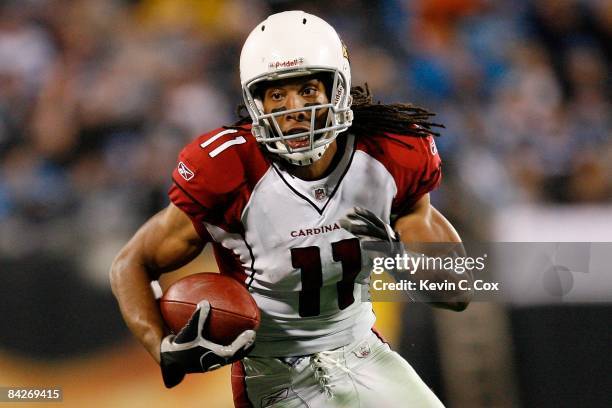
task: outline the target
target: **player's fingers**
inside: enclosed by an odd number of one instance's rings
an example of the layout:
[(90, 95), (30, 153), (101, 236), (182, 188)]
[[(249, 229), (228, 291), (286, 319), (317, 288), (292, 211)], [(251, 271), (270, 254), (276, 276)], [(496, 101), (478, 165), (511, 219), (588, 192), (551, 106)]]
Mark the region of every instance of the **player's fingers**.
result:
[(342, 228), (355, 235), (367, 235), (368, 227), (359, 223), (356, 223), (348, 219), (344, 218), (339, 220), (339, 223)]
[(239, 351), (244, 349), (248, 349), (254, 343), (256, 336), (255, 330), (245, 330), (228, 346), (222, 347), (219, 355), (226, 358), (234, 356)]
[(359, 215), (366, 218), (369, 218), (373, 216), (375, 217), (375, 215), (370, 211), (363, 207), (357, 206), (353, 208), (353, 210), (354, 212)]
[(381, 220), (377, 218), (376, 220), (369, 220), (365, 221), (367, 228), (368, 226), (369, 235), (378, 239), (385, 241), (393, 241), (397, 240), (396, 234), (390, 225), (385, 223)]
[(354, 207), (347, 215), (348, 219), (370, 226), (372, 228), (383, 229), (384, 231), (386, 225), (380, 218), (370, 211), (364, 208), (360, 207)]
[(373, 226), (372, 222), (368, 219), (359, 214), (355, 212), (355, 207), (353, 209), (346, 213), (344, 217), (339, 220), (341, 226), (349, 231), (353, 226)]
[(360, 238), (367, 238), (371, 239), (372, 238), (381, 239), (380, 235), (377, 230), (371, 228), (367, 226), (361, 226), (357, 225), (352, 228), (350, 232)]
[(210, 305), (208, 301), (203, 300), (198, 303), (195, 310), (187, 323), (179, 332), (176, 337), (175, 342), (180, 344), (194, 341), (197, 337), (202, 335), (204, 324), (210, 310)]
[(378, 228), (385, 229), (385, 228), (387, 224), (379, 217), (369, 210), (366, 209), (362, 207), (355, 207), (355, 212), (370, 223), (374, 225)]
[(352, 208), (346, 212), (343, 218), (350, 219), (350, 220), (363, 222), (364, 218), (367, 218), (362, 214), (364, 214), (361, 208), (362, 207), (354, 207)]
[(256, 337), (256, 332), (253, 330), (245, 330), (235, 339), (231, 346), (236, 350), (243, 348), (247, 348), (251, 346), (254, 342)]
[(350, 221), (340, 220), (339, 222), (340, 226), (349, 232), (361, 239), (374, 239), (386, 241), (387, 237), (383, 230), (371, 225), (364, 225), (352, 223)]
[(210, 311), (210, 303), (206, 300), (201, 300), (196, 307), (196, 313), (193, 313), (198, 315), (198, 323), (197, 332), (200, 336), (204, 335), (203, 331), (205, 322), (207, 318)]
[(343, 218), (339, 220), (339, 223), (342, 228), (352, 233), (354, 233), (353, 231), (354, 225), (351, 221), (345, 218)]
[(196, 306), (196, 311), (199, 311), (199, 315), (202, 317), (206, 318), (207, 317), (210, 310), (210, 304), (208, 300), (201, 300)]
[(174, 335), (167, 335), (162, 339), (161, 348), (160, 346), (161, 352), (163, 352), (168, 351), (172, 349), (172, 345), (174, 341), (176, 336)]
[(352, 214), (347, 214), (346, 219), (350, 221), (352, 223), (358, 225), (369, 225), (371, 224), (367, 219), (362, 216), (358, 214), (350, 213)]
[(368, 217), (366, 217), (362, 214), (361, 214), (354, 211), (346, 214), (345, 217), (355, 223), (370, 224), (371, 224), (371, 222)]

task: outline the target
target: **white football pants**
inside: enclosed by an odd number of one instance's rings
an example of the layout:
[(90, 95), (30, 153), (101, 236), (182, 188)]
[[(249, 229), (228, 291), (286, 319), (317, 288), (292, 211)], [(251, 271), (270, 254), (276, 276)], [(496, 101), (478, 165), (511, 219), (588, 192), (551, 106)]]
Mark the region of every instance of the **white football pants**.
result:
[(333, 407), (388, 408), (398, 407), (405, 408), (417, 408), (444, 407), (441, 402), (421, 379), (411, 366), (397, 353), (393, 351), (374, 334), (370, 333), (365, 339), (331, 351), (320, 352), (309, 356), (282, 361), (276, 358), (247, 357), (243, 359), (247, 397), (253, 406), (259, 408)]

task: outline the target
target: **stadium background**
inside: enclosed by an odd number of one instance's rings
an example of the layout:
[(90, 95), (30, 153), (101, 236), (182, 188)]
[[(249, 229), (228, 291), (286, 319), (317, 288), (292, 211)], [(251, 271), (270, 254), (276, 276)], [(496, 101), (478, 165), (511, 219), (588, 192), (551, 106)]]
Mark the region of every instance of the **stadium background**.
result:
[[(380, 1), (144, 0), (14, 0), (0, 3), (0, 386), (62, 386), (65, 407), (231, 406), (228, 369), (189, 378), (179, 388), (164, 390), (156, 365), (127, 333), (109, 289), (107, 271), (116, 252), (143, 221), (167, 203), (166, 193), (179, 148), (198, 133), (234, 121), (234, 107), (241, 101), (237, 64), (240, 48), (250, 29), (270, 12), (301, 8), (325, 18), (340, 32), (350, 51), (355, 85), (367, 81), (377, 101), (408, 101), (432, 110), (447, 127), (436, 141), (444, 161), (444, 183), (433, 195), (434, 205), (450, 218), (467, 241), (594, 240), (591, 224), (599, 228), (598, 240), (612, 241), (612, 167), (611, 62), (612, 2), (593, 0), (384, 0)], [(388, 303), (376, 305), (382, 331), (450, 407), (604, 407), (611, 401), (611, 305), (599, 303), (565, 304), (545, 299), (536, 305), (473, 304), (462, 314), (431, 310), (423, 306)], [(163, 286), (185, 273), (215, 269), (208, 254), (184, 270), (164, 278)], [(578, 220), (573, 228), (564, 225), (567, 218)]]

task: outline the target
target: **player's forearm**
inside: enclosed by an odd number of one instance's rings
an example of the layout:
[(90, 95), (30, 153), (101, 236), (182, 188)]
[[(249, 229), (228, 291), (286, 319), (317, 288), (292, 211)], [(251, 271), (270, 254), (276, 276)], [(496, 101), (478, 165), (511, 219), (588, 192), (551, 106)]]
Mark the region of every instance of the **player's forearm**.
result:
[(453, 268), (447, 269), (446, 265), (449, 259), (461, 257), (466, 255), (457, 248), (453, 248), (451, 251), (444, 253), (427, 254), (423, 252), (408, 254), (409, 256), (413, 257), (423, 265), (409, 271), (409, 280), (415, 282), (417, 290), (413, 290), (414, 300), (422, 301), (440, 307), (458, 311), (462, 311), (467, 307), (472, 297), (472, 293), (470, 289), (460, 289), (463, 288), (471, 288), (473, 281), (471, 272), (466, 269), (461, 273), (456, 272)]
[[(422, 212), (403, 217), (398, 221), (395, 227), (400, 236), (400, 240), (410, 252), (417, 254), (423, 254), (430, 257), (453, 258), (465, 256), (459, 235), (450, 222), (434, 208), (430, 206)], [(438, 268), (420, 268), (412, 272), (412, 279), (417, 282), (426, 281), (433, 283), (451, 283), (443, 287), (456, 289), (443, 290), (437, 289), (432, 294), (425, 291), (419, 292), (423, 300), (431, 299), (430, 303), (436, 306), (459, 311), (465, 309), (470, 302), (472, 294), (470, 290), (461, 290), (460, 287), (472, 287), (472, 273), (468, 270), (459, 275), (454, 269)], [(469, 285), (458, 285), (461, 280), (468, 281)], [(440, 245), (431, 245), (434, 243), (440, 243)]]
[(160, 345), (164, 335), (164, 324), (154, 294), (150, 285), (151, 281), (149, 274), (141, 262), (136, 261), (133, 257), (125, 253), (120, 253), (112, 264), (110, 275), (111, 286), (120, 308), (123, 317), (128, 327), (133, 334), (143, 345), (158, 364), (160, 360)]

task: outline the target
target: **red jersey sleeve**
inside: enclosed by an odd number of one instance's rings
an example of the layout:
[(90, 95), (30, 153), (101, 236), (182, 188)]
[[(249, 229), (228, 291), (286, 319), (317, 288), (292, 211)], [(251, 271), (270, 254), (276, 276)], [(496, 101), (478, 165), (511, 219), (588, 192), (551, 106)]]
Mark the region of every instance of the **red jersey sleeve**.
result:
[(210, 238), (203, 223), (213, 224), (229, 231), (241, 231), (241, 213), (248, 201), (252, 189), (269, 166), (248, 129), (220, 128), (196, 138), (180, 152), (177, 163), (172, 175), (173, 183), (169, 191), (169, 199), (190, 217), (199, 234), (204, 238)]
[(398, 189), (393, 199), (391, 213), (397, 215), (402, 215), (409, 211), (422, 196), (435, 189), (441, 183), (441, 160), (433, 136), (421, 137), (412, 137), (387, 133), (379, 136), (364, 137), (360, 142), (365, 150), (383, 164), (393, 178)]

